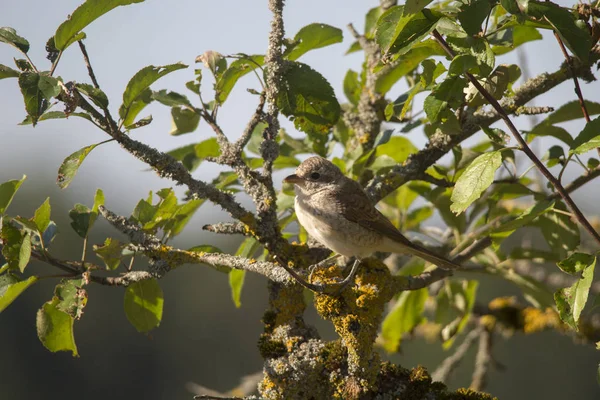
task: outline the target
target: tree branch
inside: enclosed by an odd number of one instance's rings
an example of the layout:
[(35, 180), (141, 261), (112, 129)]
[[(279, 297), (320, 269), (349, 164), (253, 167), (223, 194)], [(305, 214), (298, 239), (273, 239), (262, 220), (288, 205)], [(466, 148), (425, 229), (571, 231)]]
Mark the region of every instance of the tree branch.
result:
[[(370, 181), (366, 188), (367, 192), (374, 203), (379, 201), (405, 183), (415, 179), (454, 147), (480, 130), (482, 126), (488, 126), (501, 119), (500, 113), (496, 110), (489, 111), (483, 110), (474, 111), (468, 110), (465, 116), (462, 128), (462, 132), (451, 136), (442, 134), (437, 134), (431, 137), (430, 141), (426, 147), (408, 158), (404, 164), (393, 167), (388, 173), (377, 176)], [(578, 64), (572, 67), (572, 72), (565, 66), (552, 73), (544, 73), (528, 80), (516, 90), (512, 96), (502, 99), (499, 103), (507, 114), (511, 114), (534, 98), (550, 90), (573, 76), (589, 76), (589, 66)], [(597, 61), (600, 57), (600, 47), (596, 46), (590, 55), (591, 62)]]

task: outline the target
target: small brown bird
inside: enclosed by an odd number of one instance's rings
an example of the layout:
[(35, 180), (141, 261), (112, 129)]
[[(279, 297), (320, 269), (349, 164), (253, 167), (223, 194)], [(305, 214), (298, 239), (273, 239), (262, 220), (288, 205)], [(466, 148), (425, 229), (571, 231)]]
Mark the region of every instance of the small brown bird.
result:
[(360, 261), (376, 252), (385, 252), (402, 253), (414, 255), (445, 269), (457, 269), (459, 265), (409, 241), (380, 211), (375, 208), (359, 183), (343, 175), (339, 168), (329, 161), (321, 157), (313, 156), (301, 163), (293, 175), (286, 177), (283, 181), (295, 184), (295, 209), (298, 220), (311, 236), (325, 246), (337, 253), (347, 257), (356, 257), (357, 261), (347, 279), (355, 273)]

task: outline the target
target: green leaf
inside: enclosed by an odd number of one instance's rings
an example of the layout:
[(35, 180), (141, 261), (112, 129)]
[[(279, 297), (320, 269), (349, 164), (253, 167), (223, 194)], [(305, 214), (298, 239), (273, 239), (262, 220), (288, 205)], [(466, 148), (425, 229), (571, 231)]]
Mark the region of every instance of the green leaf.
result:
[(88, 84), (83, 83), (79, 83), (75, 85), (79, 92), (83, 93), (85, 95), (97, 106), (103, 109), (108, 107), (109, 102), (107, 97), (105, 93), (100, 89)]
[(156, 279), (148, 279), (133, 283), (126, 288), (124, 299), (124, 308), (127, 318), (138, 332), (145, 333), (159, 326), (162, 319), (164, 298), (163, 300), (163, 293)]
[(44, 202), (35, 212), (33, 219), (33, 221), (36, 225), (39, 233), (42, 234), (47, 228), (50, 223), (50, 219), (51, 207), (48, 197)]
[(500, 151), (493, 151), (479, 156), (467, 167), (465, 171), (458, 179), (453, 190), (451, 198), (452, 204), (450, 209), (458, 215), (467, 209), (469, 205), (479, 198), (482, 193), (492, 184), (496, 170), (499, 168), (502, 162), (502, 156)]
[(540, 229), (549, 246), (551, 251), (558, 253), (563, 258), (578, 247), (580, 243), (580, 234), (578, 225), (567, 215), (563, 212), (569, 212), (566, 206), (561, 202), (556, 202), (554, 208), (562, 212), (548, 212), (540, 216), (534, 224)]
[(23, 237), (19, 251), (18, 268), (20, 272), (24, 272), (25, 269), (30, 260), (32, 247), (31, 244), (31, 235), (28, 233), (24, 233)]
[(466, 33), (472, 36), (480, 33), (482, 24), (488, 16), (491, 10), (491, 5), (489, 0), (474, 0), (469, 3), (463, 3), (460, 8), (460, 10), (457, 15), (458, 20)]
[(574, 252), (567, 258), (558, 262), (557, 265), (561, 270), (569, 274), (573, 275), (577, 274), (581, 272), (586, 268), (591, 265), (595, 262), (595, 256), (586, 253)]
[(116, 239), (111, 238), (107, 238), (103, 245), (94, 245), (93, 250), (104, 262), (108, 270), (115, 270), (120, 264), (121, 260), (123, 257), (123, 251), (127, 246), (126, 244), (122, 244)]
[(383, 346), (387, 352), (398, 352), (400, 344), (403, 334), (408, 333), (423, 320), (423, 314), (425, 303), (428, 297), (428, 292), (426, 288), (414, 291), (405, 291), (401, 293), (393, 308), (385, 318), (382, 324), (382, 337), (384, 341)]
[[(245, 270), (241, 270), (231, 269), (229, 272), (229, 282), (232, 294), (232, 300), (238, 309), (241, 305), (241, 292), (244, 284), (245, 276)], [(256, 252), (260, 244), (257, 240), (251, 237), (248, 237), (242, 242), (235, 255), (251, 260), (248, 262), (256, 262), (252, 257)]]
[(48, 100), (56, 96), (60, 93), (60, 88), (57, 79), (52, 77), (34, 72), (24, 72), (20, 74), (18, 81), (24, 99), (26, 111), (31, 118), (34, 126), (39, 118), (48, 107)]
[(243, 76), (262, 66), (264, 63), (264, 55), (253, 55), (251, 56), (245, 56), (231, 63), (230, 65), (220, 77), (215, 85), (215, 90), (216, 92), (215, 99), (218, 103), (223, 104), (229, 95), (231, 91), (239, 79)]
[(375, 39), (381, 48), (383, 53), (403, 54), (413, 45), (419, 42), (427, 36), (435, 27), (440, 17), (430, 10), (426, 9), (414, 14), (404, 15), (404, 6), (394, 6), (387, 10), (378, 20), (375, 35)]
[(581, 268), (581, 278), (576, 281), (571, 287), (560, 289), (556, 292), (554, 296), (561, 320), (569, 325), (578, 331), (578, 321), (587, 301), (589, 290), (593, 281), (593, 277), (596, 261), (595, 256), (586, 255), (585, 263), (582, 263), (584, 257), (580, 256), (576, 256), (577, 260), (565, 260), (566, 264), (571, 268)]
[(467, 81), (463, 78), (458, 76), (452, 76), (454, 77), (449, 77), (435, 87), (430, 95), (427, 96), (424, 102), (424, 109), (427, 116), (431, 122), (437, 122), (441, 120), (444, 111), (449, 107), (459, 107), (464, 101), (464, 97), (463, 88), (467, 85)]
[[(62, 111), (47, 111), (40, 116), (37, 120), (37, 122), (54, 119), (65, 119), (74, 116), (86, 119), (93, 122), (92, 118), (89, 114), (82, 112), (76, 112), (68, 114)], [(32, 117), (28, 116), (18, 125), (29, 125), (33, 123)]]
[(208, 157), (218, 157), (220, 154), (220, 148), (215, 137), (213, 137), (196, 144), (190, 144), (170, 151), (167, 153), (179, 161), (190, 171), (194, 170)]
[(20, 72), (1, 64), (0, 65), (0, 80), (3, 79), (7, 78), (18, 77), (20, 73)]
[(384, 156), (388, 156), (392, 158), (396, 163), (403, 163), (407, 159), (409, 155), (417, 152), (418, 148), (412, 144), (410, 140), (403, 136), (396, 136), (389, 139), (387, 143), (377, 146), (375, 154), (375, 159)]
[[(71, 226), (80, 237), (84, 238), (88, 236), (89, 232), (95, 221), (97, 217), (98, 213), (97, 204), (94, 205), (95, 211), (82, 204), (76, 204), (73, 209), (70, 210), (69, 215), (72, 221)], [(102, 196), (101, 203), (105, 202), (104, 201), (102, 193)], [(97, 193), (97, 197), (98, 199), (98, 191)]]
[(172, 91), (168, 91), (164, 89), (157, 92), (152, 92), (152, 98), (157, 101), (164, 105), (171, 107), (179, 106), (183, 106), (192, 107), (192, 105), (186, 96)]
[(530, 142), (537, 137), (542, 137), (546, 136), (553, 137), (562, 141), (570, 146), (573, 144), (573, 139), (568, 131), (563, 128), (552, 125), (548, 125), (543, 122), (534, 127), (531, 131), (527, 133), (527, 141)]
[(7, 308), (15, 299), (29, 287), (38, 280), (37, 276), (31, 276), (23, 281), (19, 281), (17, 278), (10, 274), (0, 275), (0, 312)]
[(452, 61), (448, 69), (448, 75), (461, 75), (466, 72), (470, 72), (478, 66), (477, 60), (474, 55), (466, 54), (458, 54)]
[(415, 14), (420, 11), (424, 9), (427, 5), (433, 1), (434, 0), (407, 0), (405, 3), (403, 14), (406, 15)]
[(359, 80), (358, 73), (352, 70), (348, 70), (346, 74), (344, 79), (343, 86), (344, 93), (352, 105), (357, 105), (359, 100), (362, 89)]
[(286, 66), (280, 91), (277, 98), (277, 105), (283, 114), (291, 119), (297, 129), (310, 134), (326, 134), (335, 124), (339, 118), (341, 110), (332, 88), (323, 76), (305, 64), (294, 62)]
[(580, 132), (571, 145), (571, 154), (582, 154), (595, 148), (600, 147), (600, 117), (598, 117), (593, 120), (587, 123), (583, 130)]
[(80, 319), (83, 314), (83, 310), (87, 304), (88, 296), (86, 291), (82, 286), (83, 284), (82, 279), (70, 279), (66, 280), (62, 280), (55, 288), (55, 299), (57, 299), (56, 308), (61, 311), (66, 313), (74, 319)]
[(85, 147), (73, 153), (65, 158), (58, 171), (57, 184), (61, 189), (66, 189), (74, 178), (79, 168), (84, 160), (91, 151), (100, 144), (94, 144)]
[(574, 55), (584, 62), (588, 61), (590, 52), (592, 45), (592, 38), (586, 26), (579, 27), (574, 16), (569, 9), (563, 8), (551, 2), (545, 2), (529, 1), (528, 14), (537, 19), (546, 19), (557, 32), (565, 44)]
[(0, 30), (0, 42), (6, 43), (15, 47), (24, 53), (28, 52), (30, 46), (28, 41), (22, 37), (17, 34), (15, 29), (8, 27), (2, 27)]
[(297, 59), (308, 51), (328, 46), (337, 43), (341, 43), (343, 40), (343, 35), (342, 30), (326, 24), (318, 23), (313, 23), (300, 29), (293, 39), (297, 43), (288, 54), (287, 51), (283, 56), (292, 61)]
[(171, 131), (168, 133), (173, 136), (176, 136), (192, 132), (196, 130), (199, 124), (200, 120), (200, 114), (186, 108), (178, 107), (174, 107), (171, 109), (172, 121), (172, 126)]
[(379, 93), (384, 94), (388, 92), (398, 80), (417, 68), (420, 63), (432, 56), (445, 54), (438, 42), (431, 40), (426, 40), (411, 47), (411, 49), (404, 54), (400, 55), (394, 63), (395, 67), (380, 70), (376, 83), (376, 89)]
[(475, 57), (479, 66), (479, 71), (478, 75), (484, 77), (490, 74), (494, 68), (495, 64), (495, 56), (488, 41), (483, 38), (477, 37), (455, 38), (449, 37), (447, 41), (451, 48), (460, 54), (469, 54)]
[(81, 38), (82, 32), (79, 32), (96, 19), (106, 13), (117, 7), (141, 2), (145, 0), (87, 0), (71, 13), (68, 19), (59, 26), (54, 36), (54, 44), (57, 49), (63, 51), (70, 45)]
[[(581, 106), (578, 100), (574, 100), (563, 105), (548, 116), (542, 123), (549, 125), (572, 120), (579, 119), (584, 117)], [(600, 114), (600, 103), (585, 100), (585, 105), (587, 110), (590, 115)]]
[[(147, 90), (152, 83), (170, 73), (188, 67), (186, 64), (179, 63), (162, 66), (155, 66), (151, 65), (143, 68), (134, 75), (129, 82), (123, 94), (123, 103), (119, 109), (119, 114), (122, 119), (127, 121), (127, 117), (130, 109), (136, 100), (143, 95), (151, 95), (151, 92)], [(132, 121), (125, 124), (129, 125)]]
[(243, 286), (245, 278), (245, 270), (232, 269), (228, 272), (230, 288), (231, 288), (232, 298), (236, 308), (241, 308), (241, 293)]
[(73, 356), (77, 357), (78, 353), (74, 338), (73, 329), (74, 319), (68, 314), (58, 309), (57, 306), (60, 300), (55, 296), (53, 300), (44, 304), (37, 314), (36, 323), (38, 336), (43, 345), (52, 352), (65, 351), (71, 351)]
[(21, 180), (10, 180), (1, 184), (0, 185), (0, 216), (4, 214), (6, 209), (10, 204), (14, 196), (19, 188), (26, 178), (24, 174)]
[[(525, 43), (532, 41), (538, 40), (542, 40), (543, 38), (540, 32), (535, 27), (523, 25), (518, 25), (511, 28), (507, 28), (507, 32), (512, 32), (511, 37), (511, 42), (507, 45), (495, 45), (492, 49), (495, 55), (500, 55), (505, 54), (515, 49)], [(493, 38), (490, 38), (490, 43), (492, 43)]]
[(31, 251), (31, 237), (28, 231), (22, 232), (14, 226), (9, 221), (5, 220), (2, 223), (2, 228), (0, 232), (0, 236), (3, 240), (2, 253), (11, 270), (18, 270), (22, 273), (30, 259)]

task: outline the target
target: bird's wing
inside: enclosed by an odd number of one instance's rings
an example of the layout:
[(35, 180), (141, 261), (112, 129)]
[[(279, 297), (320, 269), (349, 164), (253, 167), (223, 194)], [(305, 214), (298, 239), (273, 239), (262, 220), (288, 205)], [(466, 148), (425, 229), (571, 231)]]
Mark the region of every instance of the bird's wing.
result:
[(338, 211), (348, 220), (354, 222), (367, 229), (383, 234), (393, 240), (406, 245), (411, 245), (410, 241), (402, 235), (396, 227), (378, 210), (373, 206), (370, 200), (357, 182), (356, 185), (347, 185), (343, 190), (332, 193), (333, 200), (336, 204)]

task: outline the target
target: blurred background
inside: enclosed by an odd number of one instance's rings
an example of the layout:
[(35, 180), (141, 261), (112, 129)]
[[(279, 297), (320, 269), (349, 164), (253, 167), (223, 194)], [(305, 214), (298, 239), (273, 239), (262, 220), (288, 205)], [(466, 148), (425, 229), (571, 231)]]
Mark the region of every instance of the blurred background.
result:
[[(237, 385), (241, 377), (260, 371), (262, 366), (256, 343), (262, 328), (260, 320), (267, 304), (266, 280), (249, 274), (242, 292), (242, 308), (234, 308), (226, 275), (199, 265), (182, 267), (160, 281), (166, 299), (162, 325), (148, 336), (140, 335), (128, 322), (122, 309), (124, 289), (89, 285), (89, 301), (82, 319), (75, 324), (75, 336), (81, 358), (47, 352), (37, 338), (34, 319), (37, 309), (52, 297), (54, 282), (45, 281), (33, 287), (0, 315), (0, 392), (3, 400), (40, 399), (190, 399), (186, 384), (191, 381), (223, 392)], [(64, 158), (81, 147), (107, 139), (105, 134), (79, 118), (42, 122), (35, 128), (16, 125), (25, 118), (24, 104), (15, 79), (0, 80), (0, 182), (28, 176), (9, 209), (9, 214), (28, 217), (49, 195), (52, 207), (52, 217), (60, 231), (51, 249), (57, 257), (76, 260), (80, 255), (82, 242), (69, 226), (68, 212), (76, 202), (91, 206), (96, 188), (103, 188), (108, 208), (122, 215), (130, 215), (139, 199), (158, 189), (175, 186), (170, 181), (162, 180), (114, 143), (98, 147), (88, 156), (68, 190), (60, 190), (55, 183), (58, 168)], [(99, 82), (111, 101), (111, 110), (115, 116), (127, 81), (142, 67), (183, 61), (191, 68), (172, 73), (152, 86), (155, 91), (164, 88), (185, 93), (184, 82), (193, 79), (194, 58), (208, 49), (227, 54), (238, 53), (256, 54), (265, 53), (270, 17), (265, 1), (151, 1), (115, 9), (86, 28), (86, 45)], [(572, 339), (551, 332), (528, 336), (516, 335), (507, 340), (496, 338), (493, 354), (507, 369), (490, 371), (488, 391), (501, 399), (599, 399), (600, 391), (595, 375), (600, 354), (591, 346), (574, 344)], [(362, 53), (343, 55), (353, 40), (345, 27), (350, 22), (361, 32), (366, 12), (379, 2), (354, 0), (338, 1), (288, 1), (285, 10), (286, 36), (291, 37), (302, 27), (313, 22), (323, 22), (344, 29), (345, 43), (308, 53), (301, 59), (327, 77), (342, 102), (342, 79), (349, 68), (360, 70)], [(40, 69), (50, 69), (43, 46), (62, 21), (80, 4), (82, 0), (62, 0), (58, 2), (23, 1), (3, 4), (0, 25), (13, 27), (31, 43), (30, 56)], [(208, 138), (213, 132), (203, 123), (195, 133), (170, 138), (170, 112), (165, 106), (152, 104), (140, 116), (153, 115), (154, 123), (133, 133), (135, 138), (164, 151)], [(227, 215), (218, 208), (205, 203), (173, 245), (183, 248), (212, 243), (226, 251), (235, 251), (240, 241), (238, 237), (218, 236), (200, 230), (204, 224), (227, 220)], [(246, 88), (260, 89), (251, 74), (239, 82), (219, 115), (221, 125), (230, 138), (238, 137), (255, 107), (256, 97), (248, 94)], [(564, 60), (551, 34), (545, 34), (545, 41), (526, 44), (518, 60), (516, 51), (500, 58), (499, 62), (520, 64), (526, 59), (530, 75), (556, 70)], [(432, 370), (447, 356), (439, 344), (417, 340), (404, 342), (401, 353), (385, 357), (408, 368), (421, 364)], [(67, 81), (89, 82), (80, 52), (74, 45), (63, 56), (56, 73)], [(586, 215), (599, 215), (598, 185), (592, 183), (573, 196)], [(576, 98), (570, 81), (536, 100), (536, 105), (556, 106)], [(518, 290), (499, 280), (483, 280), (478, 292), (481, 302), (499, 295), (518, 294)], [(474, 348), (449, 383), (451, 387), (468, 386), (473, 365)], [(101, 244), (106, 236), (121, 237), (101, 219), (91, 233), (90, 244)], [(316, 326), (325, 338), (334, 339), (333, 329), (308, 306), (307, 320)], [(10, 46), (0, 44), (0, 63), (11, 66), (19, 53)], [(203, 164), (194, 176), (208, 180), (220, 171), (213, 165)], [(582, 86), (585, 99), (600, 101), (598, 83)], [(51, 266), (34, 263), (28, 267), (40, 274), (57, 273)], [(415, 129), (408, 137), (420, 148), (426, 143), (426, 137)], [(582, 129), (583, 119), (564, 125), (574, 133)], [(406, 89), (400, 82), (388, 96), (394, 98)], [(203, 88), (207, 100), (212, 84), (205, 76)], [(517, 119), (519, 127), (526, 130), (530, 121), (523, 117)], [(296, 136), (293, 126), (286, 121), (282, 125)], [(569, 170), (565, 179), (572, 178), (577, 170)], [(541, 147), (547, 149), (552, 142), (547, 140)]]

